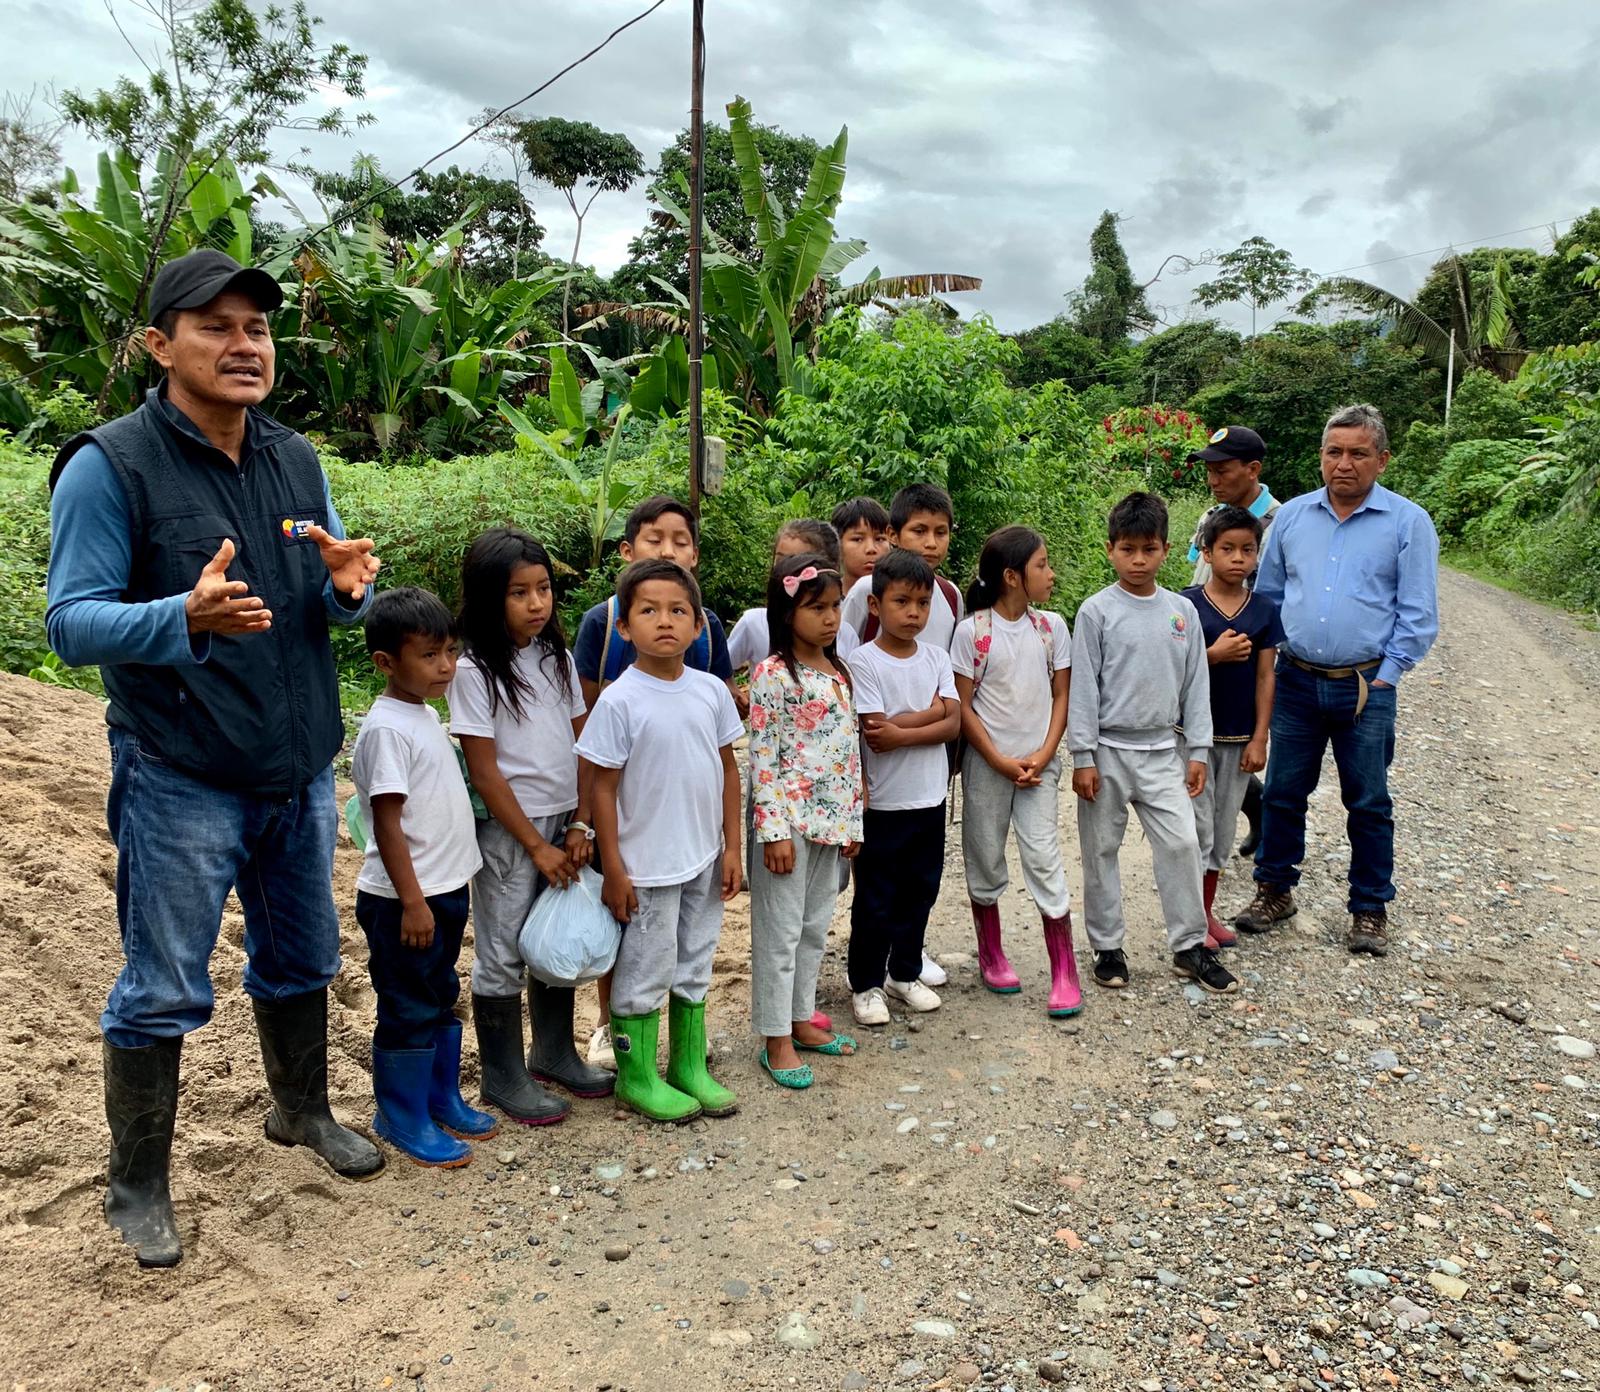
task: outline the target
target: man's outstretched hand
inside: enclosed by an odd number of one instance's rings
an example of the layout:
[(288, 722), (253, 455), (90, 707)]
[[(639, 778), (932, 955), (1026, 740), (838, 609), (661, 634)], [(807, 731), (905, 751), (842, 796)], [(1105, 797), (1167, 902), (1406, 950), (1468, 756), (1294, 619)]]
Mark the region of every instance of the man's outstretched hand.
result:
[(189, 633), (212, 632), (226, 634), (247, 634), (270, 630), (272, 615), (260, 597), (250, 595), (245, 581), (228, 581), (226, 571), (235, 554), (235, 545), (231, 539), (224, 539), (212, 559), (204, 566), (196, 583), (185, 599), (185, 608)]
[(316, 542), (335, 588), (355, 602), (364, 598), (366, 587), (374, 582), (382, 563), (373, 553), (375, 543), (370, 539), (338, 539), (321, 527), (314, 525), (307, 530), (307, 535)]

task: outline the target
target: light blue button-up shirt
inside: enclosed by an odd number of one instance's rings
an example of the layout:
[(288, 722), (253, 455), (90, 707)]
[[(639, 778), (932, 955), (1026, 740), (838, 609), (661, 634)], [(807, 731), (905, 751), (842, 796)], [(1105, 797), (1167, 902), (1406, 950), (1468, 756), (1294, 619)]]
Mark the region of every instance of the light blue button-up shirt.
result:
[(1377, 484), (1360, 506), (1341, 522), (1330, 505), (1325, 488), (1290, 500), (1280, 508), (1268, 536), (1254, 592), (1279, 604), (1288, 653), (1319, 666), (1343, 667), (1380, 659), (1375, 679), (1394, 684), (1428, 653), (1438, 633), (1437, 577), (1438, 539), (1426, 510)]

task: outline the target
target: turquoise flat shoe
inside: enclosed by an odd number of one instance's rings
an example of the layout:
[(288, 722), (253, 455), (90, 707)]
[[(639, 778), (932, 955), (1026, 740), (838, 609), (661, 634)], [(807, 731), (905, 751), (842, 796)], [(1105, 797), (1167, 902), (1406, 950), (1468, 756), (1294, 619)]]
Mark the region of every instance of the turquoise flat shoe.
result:
[(797, 1051), (807, 1051), (832, 1056), (851, 1056), (858, 1048), (858, 1043), (853, 1037), (842, 1034), (836, 1034), (833, 1038), (825, 1043), (818, 1045), (805, 1044), (796, 1039), (793, 1044)]
[(805, 1090), (813, 1084), (814, 1076), (810, 1065), (804, 1065), (794, 1068), (773, 1068), (768, 1059), (767, 1050), (763, 1048), (759, 1060), (763, 1068), (776, 1083), (783, 1087), (795, 1090)]

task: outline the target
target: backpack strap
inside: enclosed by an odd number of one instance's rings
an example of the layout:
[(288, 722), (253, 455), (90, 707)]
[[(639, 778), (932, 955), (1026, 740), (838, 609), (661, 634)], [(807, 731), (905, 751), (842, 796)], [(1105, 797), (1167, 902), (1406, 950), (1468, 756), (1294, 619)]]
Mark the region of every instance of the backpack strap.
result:
[(974, 649), (972, 682), (974, 695), (981, 684), (992, 641), (992, 609), (982, 608), (972, 614)]
[(961, 605), (959, 593), (955, 584), (946, 577), (935, 574), (937, 586), (947, 603), (954, 619), (960, 620), (961, 612)]
[(701, 631), (693, 641), (686, 654), (686, 665), (695, 670), (709, 672), (712, 658), (712, 648), (710, 626), (704, 610), (702, 610), (702, 618)]
[(1052, 628), (1046, 616), (1031, 606), (1026, 609), (1027, 617), (1041, 640), (1043, 646), (1048, 679), (1053, 681), (1054, 669), (1054, 637)]
[(878, 634), (879, 628), (879, 619), (876, 614), (869, 612), (867, 619), (861, 631), (860, 638), (863, 645), (872, 642)]
[(614, 594), (606, 601), (605, 628), (598, 670), (598, 684), (601, 690), (613, 679), (609, 671), (617, 629), (617, 600)]

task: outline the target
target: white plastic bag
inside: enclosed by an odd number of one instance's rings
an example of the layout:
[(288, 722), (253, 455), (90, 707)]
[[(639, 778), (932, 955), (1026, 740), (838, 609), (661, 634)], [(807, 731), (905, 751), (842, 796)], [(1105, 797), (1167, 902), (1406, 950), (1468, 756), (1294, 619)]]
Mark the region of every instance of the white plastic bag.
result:
[(519, 934), (519, 953), (532, 974), (544, 984), (556, 987), (575, 987), (598, 978), (613, 967), (621, 941), (621, 926), (601, 901), (602, 877), (590, 868), (582, 868), (577, 883), (564, 891), (547, 886), (536, 900)]

